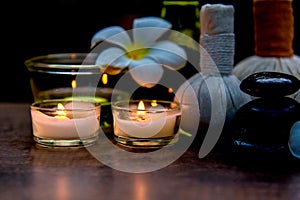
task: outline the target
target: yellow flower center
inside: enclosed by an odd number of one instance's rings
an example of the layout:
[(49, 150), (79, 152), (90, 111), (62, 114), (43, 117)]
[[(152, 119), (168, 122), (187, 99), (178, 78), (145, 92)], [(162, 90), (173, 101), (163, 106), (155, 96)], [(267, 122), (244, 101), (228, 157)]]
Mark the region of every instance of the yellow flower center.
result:
[(144, 48), (143, 46), (138, 43), (134, 43), (133, 45), (127, 48), (128, 52), (127, 50), (126, 57), (128, 57), (130, 59), (135, 60), (139, 60), (146, 56), (149, 52), (149, 49), (148, 48)]

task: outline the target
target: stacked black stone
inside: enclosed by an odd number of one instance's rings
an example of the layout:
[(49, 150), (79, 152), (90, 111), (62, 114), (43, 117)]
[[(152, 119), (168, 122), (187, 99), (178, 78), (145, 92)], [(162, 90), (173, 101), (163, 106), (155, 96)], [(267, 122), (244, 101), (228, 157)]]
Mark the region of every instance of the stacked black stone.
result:
[(236, 113), (236, 125), (233, 140), (233, 147), (235, 151), (242, 155), (246, 153), (253, 155), (256, 157), (265, 156), (282, 156), (290, 155), (288, 147), (288, 142), (291, 128), (296, 122), (300, 120), (300, 104), (294, 99), (288, 96), (298, 91), (300, 87), (300, 81), (295, 76), (279, 72), (258, 72), (247, 77), (241, 81), (240, 88), (243, 92), (253, 96), (253, 100), (243, 105)]

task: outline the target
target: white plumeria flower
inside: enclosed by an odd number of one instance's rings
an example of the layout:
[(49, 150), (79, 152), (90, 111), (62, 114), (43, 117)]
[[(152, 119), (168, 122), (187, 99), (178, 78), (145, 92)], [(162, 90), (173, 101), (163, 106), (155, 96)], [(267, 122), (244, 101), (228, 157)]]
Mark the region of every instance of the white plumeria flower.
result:
[(135, 19), (133, 23), (132, 36), (132, 40), (129, 35), (129, 31), (125, 31), (121, 26), (113, 26), (102, 29), (93, 36), (91, 43), (91, 48), (95, 48), (100, 42), (105, 41), (114, 45), (101, 51), (97, 57), (96, 64), (104, 68), (106, 68), (108, 73), (115, 74), (119, 73), (128, 66), (129, 72), (135, 81), (141, 86), (151, 88), (159, 82), (163, 75), (163, 66), (176, 70), (180, 69), (186, 64), (187, 56), (183, 48), (173, 42), (168, 40), (158, 41), (159, 38), (171, 28), (171, 24), (167, 21), (158, 17), (144, 17)]

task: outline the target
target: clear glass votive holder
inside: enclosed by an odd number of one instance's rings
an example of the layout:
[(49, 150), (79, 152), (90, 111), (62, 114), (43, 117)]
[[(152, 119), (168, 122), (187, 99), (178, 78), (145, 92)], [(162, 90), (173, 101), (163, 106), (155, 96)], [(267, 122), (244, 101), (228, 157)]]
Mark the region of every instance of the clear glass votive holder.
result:
[(114, 124), (114, 139), (120, 145), (132, 148), (160, 148), (164, 146), (173, 144), (178, 141), (178, 134), (181, 117), (181, 108), (179, 103), (170, 101), (156, 100), (125, 100), (112, 103), (112, 109)]
[(100, 127), (100, 114), (101, 106), (99, 102), (81, 101), (74, 101), (58, 99), (54, 100), (43, 100), (32, 103), (30, 107), (32, 124), (33, 137), (36, 142), (41, 145), (51, 147), (79, 147), (93, 144), (98, 138)]
[(127, 92), (114, 89), (115, 84), (121, 75), (109, 75), (102, 70), (95, 63), (97, 57), (97, 53), (59, 53), (55, 54), (50, 54), (38, 56), (28, 59), (24, 63), (29, 72), (30, 84), (34, 101), (39, 101), (51, 99), (80, 100), (89, 100), (101, 103), (101, 125), (103, 128), (112, 126), (112, 116), (111, 109), (112, 93), (114, 93), (116, 100), (128, 99), (128, 95)]

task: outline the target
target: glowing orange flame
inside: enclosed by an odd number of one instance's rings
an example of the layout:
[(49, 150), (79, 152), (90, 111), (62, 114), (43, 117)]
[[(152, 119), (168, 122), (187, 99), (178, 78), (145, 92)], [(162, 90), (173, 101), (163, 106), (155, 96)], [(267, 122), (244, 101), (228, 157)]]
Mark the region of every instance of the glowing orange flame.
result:
[(152, 100), (151, 102), (151, 106), (156, 107), (157, 105), (157, 101), (156, 100)]
[(138, 109), (137, 114), (138, 116), (142, 116), (145, 115), (146, 111), (145, 113), (145, 106), (143, 102), (144, 101), (140, 101), (138, 105)]
[(77, 84), (76, 85), (76, 80), (72, 80), (71, 84), (73, 89), (76, 88)]
[(67, 116), (67, 114), (64, 110), (65, 108), (62, 103), (58, 103), (56, 112), (57, 116), (56, 114), (55, 118), (62, 119), (62, 120), (69, 119)]
[(104, 85), (108, 83), (108, 75), (104, 73), (102, 77), (102, 82)]

